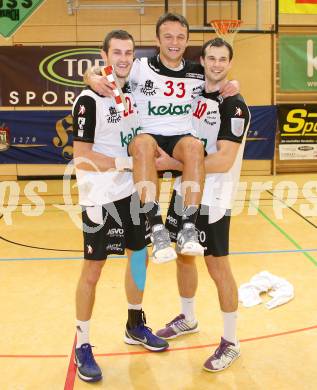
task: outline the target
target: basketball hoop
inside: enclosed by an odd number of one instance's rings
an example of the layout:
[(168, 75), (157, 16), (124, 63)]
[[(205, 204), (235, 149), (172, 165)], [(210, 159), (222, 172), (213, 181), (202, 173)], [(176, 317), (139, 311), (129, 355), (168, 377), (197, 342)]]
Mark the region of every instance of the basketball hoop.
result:
[(214, 28), (214, 29), (217, 35), (221, 38), (226, 41), (230, 44), (233, 45), (236, 33), (237, 33), (242, 23), (242, 21), (241, 20), (237, 20), (231, 19), (233, 20), (213, 20), (208, 23)]

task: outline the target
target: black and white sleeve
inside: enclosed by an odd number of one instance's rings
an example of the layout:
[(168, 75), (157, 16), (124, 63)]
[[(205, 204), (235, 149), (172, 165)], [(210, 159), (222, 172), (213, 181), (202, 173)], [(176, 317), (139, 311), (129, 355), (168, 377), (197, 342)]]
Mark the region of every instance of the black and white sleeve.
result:
[(228, 140), (234, 142), (241, 143), (243, 139), (245, 132), (248, 128), (250, 120), (250, 115), (249, 110), (246, 104), (243, 99), (241, 95), (235, 95), (227, 98), (221, 103), (219, 108), (220, 112), (220, 121), (221, 119), (220, 129), (218, 135), (218, 140)]
[(73, 108), (73, 139), (76, 141), (80, 141), (90, 143), (94, 143), (96, 123), (96, 101), (92, 97), (88, 96), (80, 96), (75, 104)]

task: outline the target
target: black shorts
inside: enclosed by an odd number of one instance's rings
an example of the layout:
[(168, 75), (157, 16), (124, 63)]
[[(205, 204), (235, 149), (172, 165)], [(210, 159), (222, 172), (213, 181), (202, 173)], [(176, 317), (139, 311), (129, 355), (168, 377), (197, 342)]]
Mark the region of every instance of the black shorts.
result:
[[(208, 218), (209, 210), (208, 206), (201, 206), (199, 214), (197, 218), (196, 225), (200, 244), (205, 248), (204, 255), (205, 256), (211, 255), (215, 257), (227, 256), (229, 252), (229, 239), (230, 219), (230, 215), (225, 215), (215, 223), (209, 223)], [(181, 217), (178, 206), (175, 208), (176, 202), (181, 202), (181, 198), (174, 189), (169, 208), (165, 224), (170, 233), (171, 240), (175, 242), (181, 223)]]
[[(109, 254), (123, 255), (126, 248), (132, 250), (141, 250), (150, 243), (150, 227), (145, 218), (144, 212), (139, 214), (139, 224), (134, 223), (131, 216), (130, 207), (132, 196), (101, 206), (84, 206), (82, 212), (84, 247), (84, 258), (88, 260), (105, 260)], [(117, 213), (115, 216), (115, 209)]]
[(191, 136), (189, 137), (194, 137), (191, 133), (186, 134), (169, 136), (159, 135), (147, 133), (145, 133), (153, 137), (156, 141), (159, 147), (165, 151), (168, 155), (172, 157), (173, 155), (173, 151), (178, 141), (184, 137)]

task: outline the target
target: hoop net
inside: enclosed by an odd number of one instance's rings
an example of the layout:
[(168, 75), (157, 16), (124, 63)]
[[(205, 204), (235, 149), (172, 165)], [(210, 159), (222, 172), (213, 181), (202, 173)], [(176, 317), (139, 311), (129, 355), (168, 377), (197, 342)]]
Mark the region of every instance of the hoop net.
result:
[(231, 19), (233, 20), (213, 20), (208, 23), (213, 27), (215, 31), (218, 36), (232, 45), (234, 41), (236, 33), (237, 33), (242, 23), (242, 21), (241, 20), (237, 20)]

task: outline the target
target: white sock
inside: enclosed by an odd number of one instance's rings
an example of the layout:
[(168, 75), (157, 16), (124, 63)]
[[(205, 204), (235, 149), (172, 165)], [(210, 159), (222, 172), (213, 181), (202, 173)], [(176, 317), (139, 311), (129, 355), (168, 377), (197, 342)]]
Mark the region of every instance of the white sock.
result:
[(237, 311), (233, 312), (222, 312), (223, 318), (224, 327), (224, 331), (223, 338), (228, 341), (235, 344), (236, 346), (237, 342), (236, 330), (237, 326)]
[(180, 297), (181, 299), (182, 312), (185, 316), (185, 319), (188, 321), (192, 322), (196, 322), (194, 310), (194, 303), (195, 297), (190, 298)]
[(79, 348), (82, 344), (89, 343), (89, 331), (90, 321), (84, 321), (76, 320), (76, 324), (77, 340), (76, 348)]
[(132, 304), (128, 303), (128, 310), (141, 310), (142, 308), (142, 304)]

